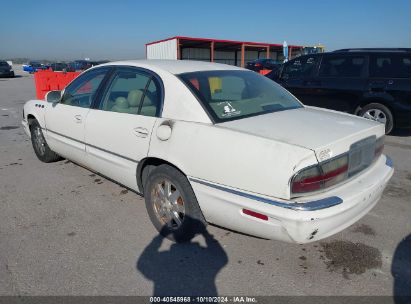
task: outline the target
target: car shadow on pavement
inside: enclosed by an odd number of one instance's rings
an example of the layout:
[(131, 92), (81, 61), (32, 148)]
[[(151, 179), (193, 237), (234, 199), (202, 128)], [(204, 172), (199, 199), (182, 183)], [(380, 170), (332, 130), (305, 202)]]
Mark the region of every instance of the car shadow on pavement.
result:
[(400, 304), (411, 303), (411, 233), (401, 241), (397, 247), (394, 254), (393, 259), (391, 271), (394, 279), (394, 284), (393, 291), (394, 299), (396, 304)]
[(173, 243), (168, 250), (160, 251), (160, 248), (165, 238), (160, 234), (154, 238), (144, 250), (138, 260), (136, 266), (137, 270), (154, 283), (153, 296), (218, 296), (215, 279), (218, 273), (228, 262), (227, 254), (219, 243), (207, 230), (202, 223), (197, 227), (201, 227), (196, 234), (201, 234), (205, 241), (206, 247), (202, 246), (199, 242), (195, 242), (191, 241), (186, 243)]

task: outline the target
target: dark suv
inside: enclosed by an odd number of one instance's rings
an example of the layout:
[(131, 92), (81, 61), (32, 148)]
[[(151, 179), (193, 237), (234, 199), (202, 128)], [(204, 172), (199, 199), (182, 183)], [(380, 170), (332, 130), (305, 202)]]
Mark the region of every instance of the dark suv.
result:
[(14, 77), (15, 75), (13, 69), (8, 63), (7, 61), (0, 60), (0, 77)]
[(284, 64), (279, 72), (266, 75), (281, 84), (301, 100), (304, 104), (342, 111), (378, 121), (386, 125), (386, 133), (390, 133), (394, 127), (402, 128), (411, 126), (411, 49), (345, 49), (327, 53), (307, 55), (296, 58)]

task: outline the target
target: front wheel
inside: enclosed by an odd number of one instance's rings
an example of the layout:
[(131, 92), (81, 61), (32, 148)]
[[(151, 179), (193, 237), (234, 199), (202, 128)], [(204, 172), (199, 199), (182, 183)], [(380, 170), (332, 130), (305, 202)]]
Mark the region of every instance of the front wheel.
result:
[(39, 160), (43, 162), (48, 163), (57, 161), (61, 159), (61, 157), (50, 149), (44, 137), (41, 127), (37, 121), (38, 120), (36, 120), (31, 123), (30, 128), (32, 145), (35, 153)]
[(391, 111), (385, 106), (381, 104), (377, 103), (371, 103), (363, 107), (359, 113), (359, 115), (365, 118), (379, 122), (384, 124), (385, 126), (385, 133), (388, 134), (393, 130), (394, 124), (393, 116)]
[(168, 165), (160, 165), (150, 173), (146, 184), (144, 188), (146, 209), (152, 222), (161, 235), (175, 242), (186, 242), (191, 240), (197, 233), (201, 233), (205, 227), (206, 223), (203, 216), (192, 188), (186, 177), (178, 170)]

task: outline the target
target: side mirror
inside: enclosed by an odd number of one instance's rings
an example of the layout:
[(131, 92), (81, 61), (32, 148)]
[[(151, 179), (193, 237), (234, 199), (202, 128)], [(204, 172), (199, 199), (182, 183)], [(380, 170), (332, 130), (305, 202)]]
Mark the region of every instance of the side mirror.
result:
[(62, 92), (60, 91), (49, 91), (45, 96), (45, 100), (50, 103), (57, 103), (61, 100), (62, 94)]

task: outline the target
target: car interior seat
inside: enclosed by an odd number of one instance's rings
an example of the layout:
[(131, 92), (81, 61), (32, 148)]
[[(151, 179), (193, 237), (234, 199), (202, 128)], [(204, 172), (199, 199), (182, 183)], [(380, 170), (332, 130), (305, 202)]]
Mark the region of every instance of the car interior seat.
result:
[(111, 109), (111, 111), (116, 112), (125, 113), (129, 113), (130, 109), (130, 107), (129, 103), (125, 97), (117, 97), (114, 105)]
[(136, 114), (138, 113), (138, 111), (142, 96), (143, 96), (143, 91), (141, 90), (132, 90), (128, 93), (127, 100), (128, 102), (130, 107), (129, 109), (129, 113)]

